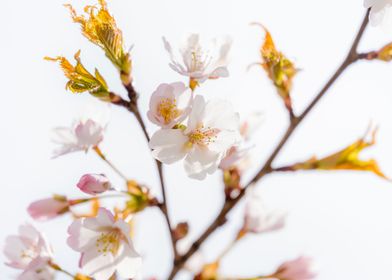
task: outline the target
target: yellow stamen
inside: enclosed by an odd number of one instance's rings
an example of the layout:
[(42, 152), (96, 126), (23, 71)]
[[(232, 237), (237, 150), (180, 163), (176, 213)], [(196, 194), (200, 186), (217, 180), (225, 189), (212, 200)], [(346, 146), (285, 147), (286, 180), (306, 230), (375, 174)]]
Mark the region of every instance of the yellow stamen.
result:
[(176, 100), (174, 99), (164, 98), (159, 104), (157, 110), (160, 116), (163, 117), (165, 124), (169, 123), (181, 115), (181, 110), (178, 109), (176, 105)]
[(118, 251), (120, 244), (121, 232), (117, 229), (115, 229), (108, 232), (102, 233), (101, 234), (100, 236), (96, 241), (97, 252), (102, 253), (105, 255), (108, 253), (113, 253), (111, 254), (116, 255)]

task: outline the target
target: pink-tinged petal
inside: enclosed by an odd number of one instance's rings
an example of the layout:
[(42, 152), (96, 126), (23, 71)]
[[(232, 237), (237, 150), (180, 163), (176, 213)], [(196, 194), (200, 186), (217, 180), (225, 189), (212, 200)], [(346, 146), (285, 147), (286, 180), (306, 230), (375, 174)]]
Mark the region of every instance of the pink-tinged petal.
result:
[(280, 279), (289, 280), (310, 280), (314, 279), (317, 275), (316, 271), (315, 266), (311, 258), (304, 256), (299, 257), (299, 258), (283, 263), (277, 270), (274, 275), (276, 277)]
[(210, 73), (208, 78), (211, 79), (215, 79), (220, 78), (227, 77), (229, 76), (229, 72), (227, 68), (228, 67), (219, 67), (214, 70), (214, 71)]
[(98, 213), (96, 217), (86, 218), (83, 221), (83, 226), (91, 230), (99, 231), (103, 228), (112, 226), (112, 225), (115, 221), (113, 214), (110, 211), (105, 208), (100, 207), (102, 208), (99, 208)]
[(8, 258), (9, 261), (5, 263), (7, 265), (14, 268), (20, 269), (24, 269), (28, 264), (31, 260), (32, 259), (25, 258), (21, 258), (21, 256), (26, 249), (28, 249), (25, 244), (21, 239), (19, 236), (17, 236), (11, 235), (13, 236), (8, 236), (5, 241), (5, 246), (3, 250), (4, 255)]
[(166, 164), (170, 164), (182, 159), (186, 155), (185, 145), (188, 139), (183, 133), (181, 129), (161, 129), (153, 134), (149, 143), (150, 148), (153, 149), (152, 153), (155, 158)]
[(119, 275), (123, 278), (127, 279), (136, 277), (139, 273), (141, 269), (142, 265), (142, 259), (135, 251), (132, 245), (127, 245), (129, 244), (123, 243), (125, 244), (121, 247), (115, 260), (116, 270)]
[(83, 252), (95, 246), (96, 239), (100, 237), (100, 232), (95, 231), (91, 230), (88, 228), (84, 227), (83, 223), (83, 219), (80, 219), (76, 220), (69, 226), (68, 231), (69, 236), (67, 240), (67, 244), (74, 250), (79, 252)]
[(244, 229), (249, 232), (256, 233), (262, 233), (274, 231), (282, 229), (285, 225), (287, 214), (282, 211), (274, 211), (267, 208), (261, 196), (252, 190), (247, 193), (247, 200), (245, 208), (244, 225)]
[(87, 148), (95, 146), (99, 144), (103, 139), (103, 127), (96, 123), (92, 120), (88, 119), (85, 123), (79, 123), (75, 128), (75, 134), (77, 138), (79, 146)]
[(116, 268), (113, 255), (111, 253), (103, 254), (98, 252), (94, 250), (89, 250), (84, 252), (80, 261), (80, 265), (84, 273), (92, 277), (96, 280), (108, 280), (115, 272)]
[(105, 175), (101, 174), (86, 174), (82, 176), (77, 184), (77, 187), (82, 191), (88, 194), (92, 195), (96, 195), (102, 193), (106, 191), (110, 188), (111, 185), (109, 181)]
[(38, 257), (31, 262), (21, 275), (18, 276), (17, 280), (53, 280), (55, 276), (54, 271), (49, 265), (50, 258), (44, 258)]
[(67, 200), (58, 199), (53, 197), (54, 198), (49, 198), (36, 201), (30, 204), (27, 210), (30, 215), (33, 219), (43, 221), (51, 219), (57, 217), (57, 216), (62, 214), (68, 210), (69, 205)]

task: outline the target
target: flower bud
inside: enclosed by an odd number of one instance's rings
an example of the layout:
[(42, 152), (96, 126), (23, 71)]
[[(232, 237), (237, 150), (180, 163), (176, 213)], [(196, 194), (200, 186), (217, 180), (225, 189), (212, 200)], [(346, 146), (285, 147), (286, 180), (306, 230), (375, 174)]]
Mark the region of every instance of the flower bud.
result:
[(33, 219), (43, 221), (51, 219), (55, 217), (64, 213), (68, 212), (69, 208), (69, 203), (66, 197), (58, 195), (54, 195), (53, 197), (39, 200), (34, 202), (30, 204), (27, 210), (30, 215)]
[(105, 175), (101, 174), (86, 174), (82, 176), (77, 184), (77, 187), (82, 191), (88, 194), (92, 195), (96, 195), (104, 192), (110, 189), (111, 185), (108, 179)]

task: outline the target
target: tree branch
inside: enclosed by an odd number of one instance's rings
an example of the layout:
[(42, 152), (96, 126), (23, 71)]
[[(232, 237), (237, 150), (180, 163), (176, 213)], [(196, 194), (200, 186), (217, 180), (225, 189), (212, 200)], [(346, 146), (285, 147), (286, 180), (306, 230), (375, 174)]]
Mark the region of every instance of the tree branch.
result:
[[(126, 101), (118, 95), (113, 93), (111, 94), (116, 97), (112, 102), (113, 104), (121, 106), (125, 108), (132, 113), (133, 113), (140, 126), (148, 143), (150, 140), (150, 138), (146, 128), (146, 126), (140, 113), (137, 101), (138, 99), (138, 94), (134, 89), (131, 83), (124, 86), (127, 90), (130, 101)], [(174, 259), (178, 259), (178, 253), (176, 245), (176, 241), (173, 230), (168, 211), (167, 204), (167, 200), (166, 189), (164, 179), (164, 175), (161, 162), (155, 159), (155, 161), (159, 176), (161, 192), (162, 192), (162, 203), (159, 204), (159, 208), (163, 214), (165, 218), (166, 223), (168, 227), (173, 251)]]
[(273, 162), (298, 126), (312, 110), (334, 83), (346, 69), (346, 68), (359, 59), (357, 49), (368, 23), (368, 18), (370, 10), (367, 10), (366, 14), (363, 20), (360, 28), (344, 61), (316, 96), (299, 117), (292, 117), (290, 124), (277, 146), (258, 173), (245, 185), (237, 197), (226, 200), (220, 212), (213, 222), (210, 225), (192, 245), (187, 252), (176, 261), (170, 274), (167, 280), (172, 280), (185, 264), (188, 259), (195, 253), (206, 239), (218, 228), (226, 222), (226, 216), (242, 198), (245, 194), (248, 187), (256, 182), (266, 175), (272, 172), (273, 170), (271, 166)]

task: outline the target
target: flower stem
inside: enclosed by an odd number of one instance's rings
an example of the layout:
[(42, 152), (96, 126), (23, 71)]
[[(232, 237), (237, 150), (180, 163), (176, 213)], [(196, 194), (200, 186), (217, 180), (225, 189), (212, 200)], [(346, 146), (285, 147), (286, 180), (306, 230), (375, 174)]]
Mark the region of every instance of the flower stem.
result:
[(98, 146), (95, 146), (93, 149), (99, 157), (111, 167), (120, 177), (126, 181), (128, 180), (127, 176), (124, 175), (118, 168), (114, 166), (112, 162), (107, 159), (107, 158), (102, 152)]
[(359, 59), (357, 49), (368, 23), (368, 18), (370, 10), (368, 8), (359, 30), (353, 42), (347, 57), (321, 90), (303, 112), (299, 117), (294, 117), (291, 121), (289, 126), (277, 146), (273, 151), (263, 166), (255, 176), (247, 183), (236, 198), (232, 199), (227, 199), (220, 212), (213, 222), (210, 225), (192, 245), (188, 251), (183, 255), (179, 259), (169, 275), (168, 280), (172, 280), (182, 268), (186, 262), (200, 247), (207, 238), (218, 228), (226, 222), (226, 216), (244, 196), (248, 187), (258, 181), (263, 177), (273, 171), (271, 165), (298, 126), (312, 110), (334, 83), (348, 67)]
[(76, 277), (71, 273), (67, 271), (62, 268), (57, 264), (52, 262), (53, 261), (49, 261), (49, 263), (48, 263), (50, 267), (57, 271), (61, 272), (66, 275), (72, 278), (73, 279)]

